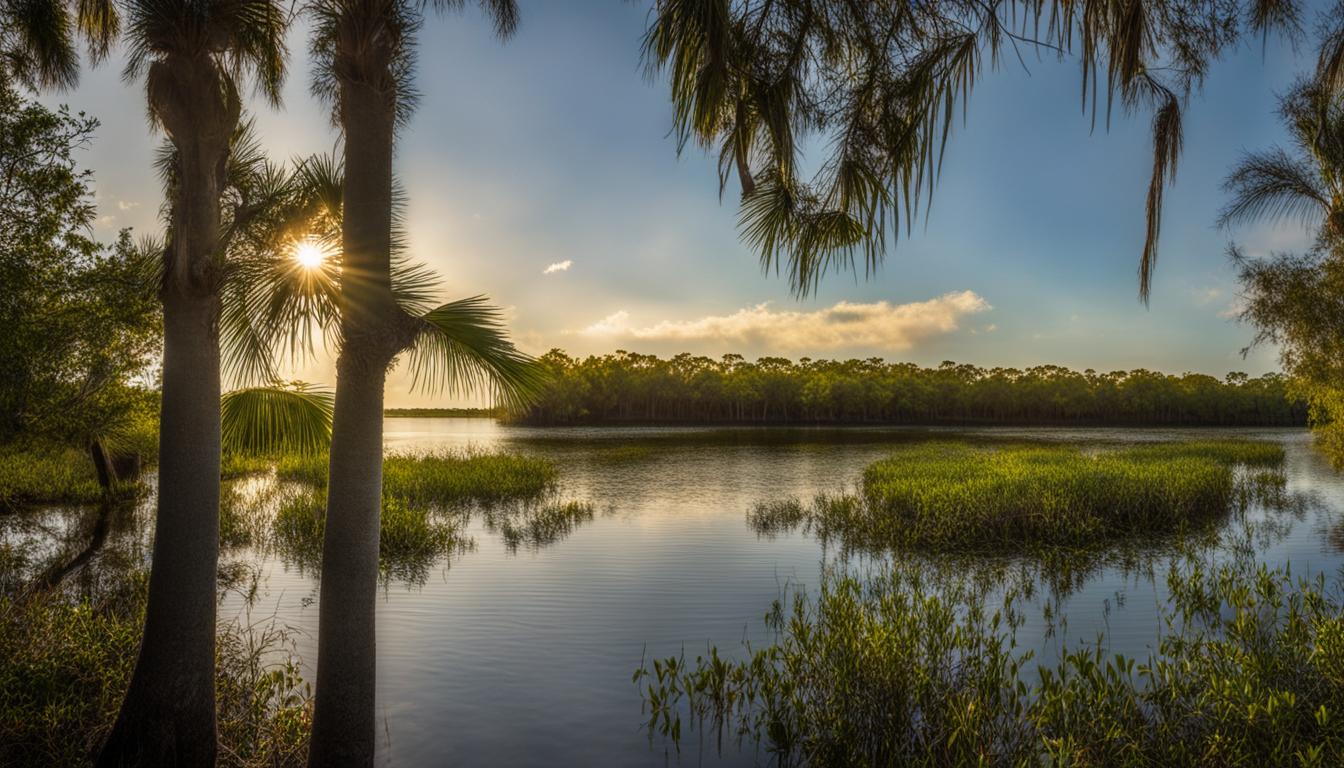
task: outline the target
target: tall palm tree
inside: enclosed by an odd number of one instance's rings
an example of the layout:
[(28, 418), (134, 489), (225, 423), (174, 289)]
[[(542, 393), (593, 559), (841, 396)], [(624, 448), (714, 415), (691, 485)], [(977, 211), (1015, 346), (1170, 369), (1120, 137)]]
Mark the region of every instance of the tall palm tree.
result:
[(1223, 226), (1259, 221), (1292, 221), (1314, 232), (1317, 242), (1307, 254), (1277, 254), (1265, 259), (1248, 259), (1234, 245), (1231, 250), (1243, 290), (1242, 317), (1255, 325), (1258, 332), (1251, 346), (1268, 341), (1278, 345), (1282, 367), (1289, 374), (1293, 395), (1309, 404), (1309, 416), (1320, 443), (1334, 462), (1344, 466), (1344, 91), (1326, 66), (1332, 59), (1326, 54), (1314, 78), (1298, 83), (1281, 102), (1281, 115), (1291, 139), (1291, 146), (1246, 154), (1224, 181), (1231, 198), (1219, 218)]
[[(398, 301), (393, 278), (394, 228), (393, 148), (397, 126), (407, 120), (415, 103), (412, 85), (414, 36), (426, 7), (438, 11), (461, 8), (466, 0), (319, 0), (314, 7), (315, 27), (312, 49), (317, 60), (315, 91), (334, 105), (335, 121), (343, 133), (344, 177), (342, 204), (339, 348), (320, 597), (318, 673), (310, 765), (372, 765), (375, 740), (375, 620), (382, 457), (382, 410), (386, 373), (397, 356), (407, 350), (426, 375), (425, 383), (456, 389), (488, 383), (507, 402), (535, 391), (541, 370), (508, 343), (497, 315), (478, 296), (427, 310)], [(482, 0), (500, 36), (508, 36), (516, 27), (518, 11), (513, 0)]]
[(286, 13), (275, 0), (133, 0), (126, 5), (128, 61), (124, 74), (127, 80), (145, 79), (150, 122), (163, 130), (173, 148), (169, 224), (159, 291), (164, 317), (158, 509), (144, 634), (132, 679), (117, 720), (97, 762), (101, 765), (213, 765), (217, 753), (214, 689), (215, 614), (220, 468), (220, 288), (224, 270), (221, 209), (231, 149), (241, 115), (240, 79), (250, 75), (263, 95), (276, 102), (284, 72)]
[(22, 0), (5, 3), (0, 9), (0, 76), (10, 77), (32, 90), (72, 87), (78, 81), (79, 54), (75, 39), (84, 37), (91, 62), (96, 64), (105, 57), (118, 32), (120, 20), (114, 0)]

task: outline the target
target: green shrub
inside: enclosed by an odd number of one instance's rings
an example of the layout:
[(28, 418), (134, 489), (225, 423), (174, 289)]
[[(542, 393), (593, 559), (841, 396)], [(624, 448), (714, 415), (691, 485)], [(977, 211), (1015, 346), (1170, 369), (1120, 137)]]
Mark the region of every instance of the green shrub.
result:
[[(0, 764), (8, 766), (85, 766), (113, 725), (136, 659), (148, 582), (142, 572), (123, 573), (117, 593), (97, 603), (56, 592), (0, 599), (0, 701)], [(273, 627), (261, 629), (232, 625), (220, 628), (217, 662), (217, 698), (219, 706), (220, 766), (302, 766), (306, 755), (310, 715), (307, 687), (301, 682), (286, 633)]]

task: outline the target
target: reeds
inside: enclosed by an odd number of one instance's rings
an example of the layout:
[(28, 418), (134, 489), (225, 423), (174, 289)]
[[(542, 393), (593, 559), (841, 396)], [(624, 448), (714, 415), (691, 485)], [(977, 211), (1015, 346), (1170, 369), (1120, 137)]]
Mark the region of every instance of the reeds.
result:
[(1104, 634), (1062, 649), (1062, 660), (1054, 666), (1033, 668), (1030, 653), (1016, 649), (1017, 603), (1011, 594), (996, 608), (970, 582), (929, 583), (917, 569), (897, 564), (869, 583), (848, 574), (827, 574), (814, 601), (798, 595), (788, 616), (778, 604), (769, 620), (778, 640), (765, 647), (747, 647), (741, 660), (726, 659), (714, 646), (690, 663), (680, 656), (654, 660), (636, 670), (650, 733), (680, 743), (688, 726), (708, 731), (693, 738), (731, 749), (733, 736), (782, 765), (835, 766), (864, 765), (1102, 766), (1255, 765), (1331, 766), (1344, 764), (1344, 623), (1338, 583), (1296, 579), (1288, 572), (1245, 561), (1215, 564), (1178, 561), (1168, 573), (1169, 601), (1162, 609), (1158, 647), (1145, 661), (1110, 652)]

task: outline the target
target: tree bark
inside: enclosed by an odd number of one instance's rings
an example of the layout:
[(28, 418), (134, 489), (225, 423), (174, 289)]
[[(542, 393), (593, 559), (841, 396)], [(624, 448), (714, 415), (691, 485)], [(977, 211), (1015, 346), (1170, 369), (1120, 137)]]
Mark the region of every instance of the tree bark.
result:
[(376, 624), (375, 619), (378, 572), (382, 466), (382, 415), (384, 368), (361, 363), (347, 351), (340, 358), (334, 411), (319, 606), (319, 648), (314, 719), (309, 760), (311, 766), (372, 766), (375, 747)]
[[(413, 340), (413, 325), (391, 293), (392, 159), (395, 101), (378, 76), (367, 76), (342, 83), (341, 113), (344, 130), (345, 174), (342, 209), (341, 350), (338, 363), (319, 603), (319, 651), (309, 766), (372, 766), (375, 752), (376, 627), (375, 608), (377, 595), (382, 468), (383, 393), (387, 369), (396, 355)], [(386, 66), (367, 53), (355, 62), (367, 66)]]
[(221, 73), (209, 56), (170, 55), (151, 64), (148, 79), (149, 103), (174, 145), (177, 175), (172, 201), (172, 222), (161, 291), (164, 326), (157, 513), (144, 633), (131, 682), (112, 731), (99, 756), (98, 766), (213, 766), (217, 750), (215, 697), (216, 591), (218, 549), (221, 444), (220, 424), (219, 273), (220, 202), (231, 139), (239, 118), (240, 104), (221, 83)]
[(220, 411), (219, 346), (215, 329), (216, 303), (172, 294), (164, 302), (164, 349), (158, 502), (145, 629), (133, 677), (114, 728), (100, 756), (99, 766), (213, 766), (216, 755), (216, 723), (214, 674), (216, 581), (220, 482)]

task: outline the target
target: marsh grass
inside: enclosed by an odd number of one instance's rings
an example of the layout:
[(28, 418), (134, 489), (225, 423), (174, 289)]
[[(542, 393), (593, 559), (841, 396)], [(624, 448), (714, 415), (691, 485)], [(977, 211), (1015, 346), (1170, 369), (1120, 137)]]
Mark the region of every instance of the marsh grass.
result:
[(1198, 530), (1208, 526), (1248, 499), (1283, 490), (1283, 450), (1277, 444), (1238, 440), (1161, 444), (1090, 451), (1071, 445), (989, 445), (958, 443), (929, 443), (902, 447), (864, 469), (858, 494), (820, 495), (808, 506), (789, 499), (759, 504), (748, 513), (748, 522), (762, 534), (776, 534), (786, 528), (806, 523), (823, 538), (836, 538), (855, 549), (918, 549), (943, 552), (1092, 546), (1130, 537)]
[[(88, 453), (64, 446), (0, 446), (0, 512), (13, 511), (26, 506), (41, 504), (95, 504), (104, 497)], [(139, 486), (133, 482), (127, 484), (122, 490), (130, 494)]]
[[(385, 497), (396, 498), (413, 505), (452, 507), (473, 503), (488, 504), (514, 500), (538, 498), (554, 488), (558, 474), (554, 465), (545, 459), (510, 453), (464, 450), (421, 453), (393, 453), (385, 457), (383, 471), (383, 492)], [(248, 463), (263, 463), (274, 468), (278, 478), (324, 488), (327, 480), (328, 460), (325, 454), (291, 454), (267, 459), (251, 459)]]
[(867, 582), (847, 573), (827, 572), (815, 599), (795, 594), (790, 611), (778, 603), (767, 619), (776, 639), (765, 647), (747, 647), (736, 661), (712, 648), (689, 664), (683, 655), (653, 660), (636, 670), (649, 732), (680, 745), (695, 728), (720, 749), (736, 740), (761, 749), (780, 765), (839, 766), (857, 765), (1118, 766), (1275, 765), (1320, 766), (1344, 764), (1344, 621), (1338, 583), (1295, 578), (1287, 569), (1273, 569), (1245, 560), (1217, 563), (1178, 558), (1166, 573), (1169, 592), (1156, 651), (1144, 661), (1109, 652), (1104, 634), (1089, 643), (1064, 647), (1057, 665), (1037, 666), (1016, 644), (1018, 594), (987, 603), (985, 586), (963, 579), (929, 581), (920, 569), (899, 564)]
[[(395, 497), (384, 497), (380, 518), (380, 569), (385, 580), (423, 583), (433, 565), (442, 558), (473, 549), (474, 541), (462, 531), (463, 520), (460, 516), (440, 513), (422, 505), (414, 505)], [(293, 486), (281, 499), (272, 520), (272, 541), (283, 557), (305, 569), (320, 571), (324, 526), (325, 490)]]
[(486, 524), (498, 532), (508, 549), (515, 553), (520, 546), (535, 551), (568, 537), (574, 530), (595, 517), (594, 506), (588, 502), (569, 500), (565, 501), (550, 501), (537, 505), (527, 505), (517, 509), (490, 510), (486, 514)]
[[(142, 571), (123, 571), (114, 588), (101, 591), (96, 601), (58, 591), (0, 598), (0, 700), (0, 764), (8, 766), (85, 766), (112, 726), (135, 661), (148, 583)], [(219, 708), (220, 766), (299, 766), (306, 756), (310, 711), (307, 686), (301, 682), (288, 632), (274, 625), (246, 627), (236, 624), (219, 627), (217, 686)]]

